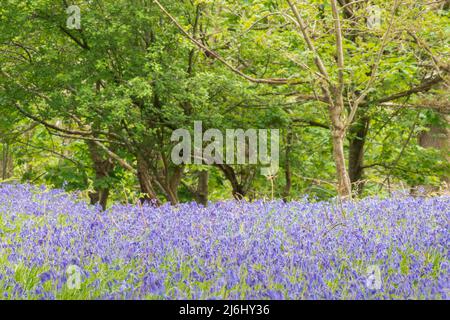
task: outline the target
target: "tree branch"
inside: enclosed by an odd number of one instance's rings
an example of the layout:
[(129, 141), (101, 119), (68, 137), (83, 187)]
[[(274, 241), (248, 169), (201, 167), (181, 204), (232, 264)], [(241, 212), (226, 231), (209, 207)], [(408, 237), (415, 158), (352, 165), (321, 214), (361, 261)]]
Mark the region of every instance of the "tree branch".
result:
[(320, 57), (311, 39), (306, 30), (306, 25), (304, 21), (300, 15), (295, 5), (289, 0), (287, 0), (288, 3), (297, 21), (297, 26), (298, 26), (305, 41), (309, 50), (311, 50), (314, 55), (314, 60), (317, 67), (319, 71), (326, 80), (327, 82), (331, 83), (330, 78), (321, 58)]
[(380, 48), (372, 65), (371, 75), (369, 80), (365, 88), (360, 95), (355, 101), (351, 107), (351, 110), (348, 118), (346, 122), (346, 128), (352, 123), (358, 108), (363, 101), (367, 96), (371, 87), (375, 80), (377, 75), (378, 69), (380, 65), (383, 54), (387, 41), (389, 35), (394, 21), (395, 13), (398, 7), (398, 0), (395, 0), (391, 13), (389, 24), (386, 31), (383, 35)]
[(344, 54), (343, 47), (342, 32), (339, 13), (337, 6), (336, 0), (331, 0), (332, 14), (333, 14), (336, 44), (337, 63), (338, 69), (338, 87), (337, 89), (341, 97), (343, 92), (344, 84)]
[(394, 100), (404, 97), (409, 96), (416, 93), (420, 93), (428, 91), (435, 85), (440, 83), (444, 80), (443, 79), (440, 75), (427, 79), (419, 85), (415, 87), (408, 90), (402, 91), (379, 99), (375, 101), (375, 103), (380, 104)]
[(125, 169), (137, 174), (137, 170), (134, 169), (128, 162), (112, 151), (99, 141), (93, 141), (93, 142), (104, 150), (110, 157), (114, 159)]
[(252, 77), (244, 73), (232, 65), (216, 52), (210, 49), (201, 42), (188, 33), (180, 24), (161, 4), (158, 0), (154, 0), (154, 2), (160, 9), (172, 22), (180, 31), (180, 32), (194, 44), (205, 52), (219, 61), (229, 69), (235, 73), (249, 81), (256, 83), (275, 84), (299, 84), (291, 79), (284, 78), (280, 78), (260, 79)]

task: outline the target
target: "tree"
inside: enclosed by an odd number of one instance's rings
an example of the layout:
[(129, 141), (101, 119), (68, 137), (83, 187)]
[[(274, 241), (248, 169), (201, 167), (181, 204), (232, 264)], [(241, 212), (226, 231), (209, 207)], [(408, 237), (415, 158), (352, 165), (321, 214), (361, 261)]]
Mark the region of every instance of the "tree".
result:
[[(390, 8), (387, 20), (382, 29), (373, 31), (366, 27), (365, 8), (366, 4), (331, 0), (325, 11), (324, 7), (304, 6), (305, 11), (309, 13), (319, 10), (322, 16), (327, 13), (332, 16), (331, 25), (322, 20), (320, 24), (314, 24), (314, 35), (309, 27), (312, 23), (300, 15), (296, 2), (289, 0), (284, 4), (267, 1), (255, 1), (254, 8), (263, 9), (263, 14), (256, 12), (257, 21), (244, 31), (240, 29), (240, 34), (247, 33), (262, 21), (266, 21), (275, 16), (280, 16), (296, 29), (305, 43), (294, 46), (294, 51), (300, 49), (305, 52), (315, 66), (315, 71), (308, 67), (308, 59), (294, 62), (306, 71), (314, 86), (306, 88), (303, 82), (302, 92), (307, 89), (313, 93), (305, 99), (313, 99), (326, 104), (330, 121), (333, 146), (333, 156), (335, 164), (339, 194), (343, 197), (351, 197), (351, 180), (347, 170), (344, 149), (345, 138), (349, 129), (352, 125), (359, 108), (369, 104), (382, 104), (428, 90), (434, 85), (441, 83), (444, 79), (442, 74), (431, 76), (415, 87), (386, 96), (374, 101), (371, 93), (376, 92), (383, 83), (384, 76), (383, 69), (387, 67), (391, 58), (386, 57), (386, 52), (393, 53), (389, 48), (396, 45), (395, 40), (404, 20), (399, 13), (404, 13), (417, 6), (415, 2), (407, 1), (394, 1), (384, 4), (385, 8)], [(287, 84), (299, 87), (298, 74), (286, 77), (258, 78), (248, 74), (231, 64), (227, 58), (207, 46), (204, 39), (198, 39), (188, 33), (172, 14), (158, 0), (154, 1), (165, 15), (174, 23), (184, 36), (209, 56), (215, 58), (231, 71), (250, 82), (277, 85)], [(352, 177), (356, 183), (362, 176), (361, 167), (363, 143), (355, 143), (350, 153), (353, 165), (351, 169)], [(359, 53), (358, 42), (363, 38), (375, 54), (368, 57)], [(364, 136), (368, 123), (363, 117), (363, 123), (352, 129), (357, 139), (362, 142), (360, 135)], [(292, 56), (292, 46), (286, 46), (285, 51), (280, 58)], [(240, 12), (251, 11), (252, 4), (240, 7)], [(285, 36), (285, 25), (277, 26)], [(220, 2), (217, 7), (227, 7), (225, 3)], [(314, 38), (321, 38), (323, 43), (317, 43)], [(231, 6), (236, 10), (237, 2), (232, 2)], [(332, 27), (333, 32), (331, 36), (326, 32)], [(316, 86), (321, 90), (319, 96), (315, 90)], [(220, 47), (230, 47), (227, 42)], [(427, 5), (419, 5), (419, 11)], [(257, 66), (246, 67), (254, 70)], [(223, 31), (227, 26), (222, 26)]]

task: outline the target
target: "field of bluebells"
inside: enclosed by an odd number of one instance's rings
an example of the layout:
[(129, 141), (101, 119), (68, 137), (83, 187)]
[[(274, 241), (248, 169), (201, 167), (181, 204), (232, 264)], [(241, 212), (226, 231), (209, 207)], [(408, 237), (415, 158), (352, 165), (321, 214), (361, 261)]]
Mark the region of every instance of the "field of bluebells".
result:
[(288, 203), (280, 201), (237, 202), (233, 201), (214, 203), (206, 208), (192, 203), (173, 207), (166, 205), (156, 208), (149, 206), (117, 205), (106, 211), (90, 206), (73, 194), (25, 185), (0, 185), (0, 299), (449, 299), (449, 241), (450, 197), (414, 198), (399, 195), (391, 199), (370, 198), (356, 202), (342, 203), (297, 201)]

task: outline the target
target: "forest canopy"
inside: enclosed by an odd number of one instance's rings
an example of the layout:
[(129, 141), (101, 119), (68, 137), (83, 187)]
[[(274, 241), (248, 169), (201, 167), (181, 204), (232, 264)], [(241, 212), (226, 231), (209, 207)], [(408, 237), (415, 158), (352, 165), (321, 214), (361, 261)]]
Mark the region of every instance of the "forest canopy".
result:
[[(113, 201), (127, 202), (148, 201), (155, 203), (196, 201), (202, 204), (221, 199), (297, 199), (307, 195), (316, 199), (361, 197), (372, 195), (388, 195), (397, 190), (437, 192), (448, 192), (449, 174), (449, 31), (449, 1), (391, 0), (387, 1), (203, 0), (115, 0), (99, 1), (7, 0), (0, 5), (0, 180), (46, 185), (71, 191), (78, 190), (95, 204), (105, 207)], [(261, 164), (175, 163), (170, 158), (175, 142), (171, 140), (172, 132), (181, 128), (192, 131), (195, 121), (202, 121), (203, 130), (214, 129), (279, 129), (279, 170), (273, 175), (260, 175)]]

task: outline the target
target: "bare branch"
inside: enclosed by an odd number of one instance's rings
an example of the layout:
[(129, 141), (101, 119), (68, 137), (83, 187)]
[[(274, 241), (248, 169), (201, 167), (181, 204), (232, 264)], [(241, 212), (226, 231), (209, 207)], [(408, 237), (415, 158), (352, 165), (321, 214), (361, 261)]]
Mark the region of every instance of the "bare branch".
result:
[(321, 58), (320, 57), (311, 39), (306, 30), (306, 25), (304, 21), (300, 15), (296, 7), (292, 2), (291, 0), (287, 0), (288, 3), (297, 21), (297, 26), (298, 26), (305, 41), (309, 49), (313, 54), (315, 63), (320, 73), (324, 76), (327, 81), (327, 82), (331, 83), (330, 78)]
[(329, 130), (330, 128), (331, 127), (327, 125), (313, 120), (308, 120), (297, 118), (293, 118), (292, 121), (294, 123), (302, 123), (308, 126), (317, 127)]
[(434, 54), (429, 46), (422, 40), (417, 36), (416, 32), (412, 31), (408, 31), (408, 33), (414, 40), (418, 46), (426, 51), (431, 58), (434, 64), (436, 69), (441, 76), (441, 69), (445, 71), (446, 73), (450, 73), (450, 65), (442, 62), (440, 58), (439, 58)]
[(344, 54), (343, 47), (342, 32), (339, 13), (337, 5), (336, 0), (331, 0), (332, 13), (333, 15), (335, 32), (336, 44), (337, 61), (338, 71), (338, 86), (337, 90), (339, 91), (341, 96), (343, 91), (344, 85)]
[(229, 69), (235, 73), (249, 81), (256, 83), (275, 84), (299, 84), (292, 79), (284, 78), (280, 78), (260, 79), (252, 77), (244, 73), (232, 65), (216, 52), (210, 49), (201, 42), (188, 33), (181, 25), (161, 4), (158, 0), (154, 0), (155, 3), (160, 9), (172, 22), (181, 32), (182, 34), (198, 47), (219, 61)]
[(108, 148), (102, 143), (98, 141), (94, 141), (94, 143), (103, 149), (110, 157), (114, 159), (125, 169), (133, 172), (137, 174), (137, 172), (128, 162), (112, 151)]
[(395, 13), (397, 9), (399, 4), (398, 0), (395, 0), (391, 13), (390, 20), (387, 29), (383, 35), (381, 40), (381, 44), (380, 48), (372, 65), (372, 69), (370, 78), (365, 88), (360, 95), (354, 102), (351, 108), (350, 114), (346, 122), (346, 127), (348, 127), (352, 122), (359, 106), (366, 97), (376, 78), (378, 70), (388, 38), (394, 21)]
[(51, 129), (62, 132), (67, 134), (84, 136), (88, 136), (92, 135), (92, 132), (87, 131), (73, 130), (62, 128), (47, 122), (29, 113), (22, 108), (19, 104), (20, 103), (15, 103), (14, 105), (18, 111), (28, 118), (37, 122)]

